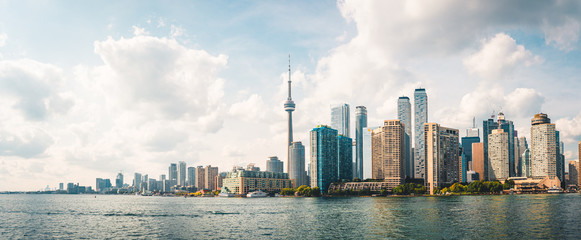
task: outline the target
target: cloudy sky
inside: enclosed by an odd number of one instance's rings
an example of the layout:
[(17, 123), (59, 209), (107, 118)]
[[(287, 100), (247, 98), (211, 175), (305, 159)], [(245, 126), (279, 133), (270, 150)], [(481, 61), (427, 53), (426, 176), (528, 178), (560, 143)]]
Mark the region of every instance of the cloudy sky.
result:
[(292, 56), (293, 98), (298, 106), (294, 114), (295, 138), (308, 145), (308, 131), (317, 125), (330, 123), (330, 105), (345, 102), (353, 106), (367, 105), (370, 125), (379, 125), (385, 120), (396, 118), (397, 98), (404, 95), (412, 97), (414, 88), (425, 87), (429, 97), (429, 121), (464, 130), (471, 126), (473, 116), (480, 123), (494, 111), (503, 111), (507, 118), (514, 121), (520, 136), (529, 136), (531, 115), (546, 112), (562, 133), (567, 161), (578, 158), (576, 144), (581, 138), (581, 41), (581, 3), (577, 1), (316, 1), (265, 2), (229, 1), (177, 1), (169, 3), (160, 1), (0, 1), (0, 190), (36, 190), (68, 181), (93, 186), (97, 177), (114, 179), (117, 172), (124, 171), (128, 183), (136, 171), (156, 177), (167, 172), (168, 163), (184, 161), (191, 165), (213, 165), (225, 170), (250, 163), (263, 167), (268, 156), (276, 155), (286, 161), (286, 117), (283, 107), (288, 70), (288, 53)]

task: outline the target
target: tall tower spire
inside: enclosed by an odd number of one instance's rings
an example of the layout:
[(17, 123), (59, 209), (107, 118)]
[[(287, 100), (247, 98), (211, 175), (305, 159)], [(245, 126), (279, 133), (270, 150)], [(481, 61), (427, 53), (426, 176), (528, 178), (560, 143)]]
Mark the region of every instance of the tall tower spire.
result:
[(288, 90), (288, 97), (284, 104), (284, 108), (287, 113), (288, 111), (288, 133), (287, 154), (287, 163), (291, 162), (290, 161), (289, 156), (290, 158), (290, 148), (291, 144), (293, 141), (292, 120), (292, 113), (295, 109), (295, 104), (292, 100), (291, 95), (291, 78), (290, 57), (290, 53), (289, 56), (289, 69)]

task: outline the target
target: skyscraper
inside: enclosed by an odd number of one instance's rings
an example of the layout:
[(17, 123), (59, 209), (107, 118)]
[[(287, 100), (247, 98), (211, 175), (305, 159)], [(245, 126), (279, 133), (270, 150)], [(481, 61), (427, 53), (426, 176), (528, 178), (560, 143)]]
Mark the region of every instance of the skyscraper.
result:
[(349, 105), (345, 103), (346, 104), (335, 105), (337, 106), (332, 106), (331, 111), (331, 128), (338, 130), (338, 134), (348, 137), (350, 136), (350, 114)]
[(562, 181), (566, 180), (565, 179), (565, 170), (564, 172), (565, 166), (564, 151), (564, 146), (563, 142), (560, 141), (560, 132), (555, 130), (556, 148), (556, 176)]
[(364, 143), (363, 134), (363, 128), (367, 128), (367, 112), (366, 107), (362, 106), (356, 106), (356, 127), (355, 131), (356, 137), (355, 143), (356, 142), (355, 166), (354, 171), (356, 175), (352, 176), (360, 179), (363, 179), (363, 147)]
[(425, 137), (425, 150), (426, 166), (425, 175), (427, 179), (426, 185), (432, 195), (436, 187), (440, 188), (446, 185), (450, 185), (459, 180), (459, 142), (458, 140), (459, 130), (443, 127), (436, 123), (424, 123)]
[(195, 174), (196, 168), (194, 167), (188, 167), (187, 170), (187, 185), (190, 186), (195, 186)]
[(494, 129), (488, 137), (488, 143), (489, 165), (488, 180), (506, 180), (509, 176), (509, 165), (508, 161), (509, 157), (509, 139), (508, 134), (502, 129)]
[(204, 176), (204, 182), (205, 188), (206, 188), (213, 191), (216, 190), (216, 184), (215, 179), (218, 174), (219, 174), (218, 167), (213, 167), (210, 165), (209, 165), (205, 167)]
[(115, 184), (116, 188), (122, 188), (124, 184), (123, 175), (120, 171), (120, 174), (119, 172), (116, 178)]
[(478, 131), (472, 131), (468, 130), (467, 132), (467, 136), (461, 138), (462, 149), (462, 153), (463, 157), (462, 162), (463, 167), (460, 174), (464, 182), (467, 178), (466, 174), (468, 170), (475, 170), (473, 169), (468, 169), (468, 166), (473, 166), (472, 148), (473, 144), (474, 143), (478, 143), (480, 142), (480, 138), (478, 135), (474, 136), (474, 133), (478, 134)]
[(412, 130), (411, 119), (412, 115), (411, 114), (411, 107), (410, 100), (407, 96), (403, 96), (398, 98), (398, 118), (404, 126), (405, 131), (404, 134), (405, 168), (405, 175), (410, 178), (414, 178), (414, 166), (412, 157), (411, 148), (412, 150), (411, 143)]
[(338, 146), (337, 151), (338, 156), (337, 158), (338, 162), (337, 164), (338, 170), (338, 180), (342, 180), (351, 181), (353, 180), (353, 162), (352, 155), (353, 157), (352, 150), (352, 139), (341, 135), (339, 135), (337, 141)]
[(550, 120), (546, 114), (541, 113), (535, 115), (531, 122), (532, 126), (531, 127), (531, 175), (534, 177), (547, 177), (553, 178), (557, 176), (557, 153), (555, 124), (550, 123)]
[(337, 130), (331, 128), (323, 125), (320, 125), (310, 131), (310, 138), (311, 170), (310, 176), (311, 182), (311, 187), (319, 187), (322, 192), (326, 192), (330, 184), (338, 180), (338, 165), (337, 167), (338, 159), (338, 153), (337, 149), (338, 145)]
[(186, 184), (186, 181), (187, 167), (185, 162), (181, 161), (178, 164), (178, 169), (177, 173), (178, 185), (183, 186), (187, 185)]
[(485, 173), (486, 177), (489, 176), (488, 171), (489, 162), (488, 149), (488, 137), (494, 129), (502, 129), (508, 134), (509, 140), (509, 173), (510, 177), (516, 176), (515, 160), (514, 153), (514, 126), (513, 122), (505, 119), (505, 115), (501, 112), (497, 115), (497, 120), (490, 119), (483, 121), (483, 135), (484, 151), (485, 169)]
[(289, 179), (293, 180), (296, 188), (303, 185), (309, 185), (306, 174), (305, 167), (305, 148), (301, 142), (293, 142), (289, 148), (290, 154), (289, 163), (291, 163), (288, 167)]
[(530, 149), (527, 148), (523, 153), (521, 156), (523, 164), (522, 169), (523, 173), (523, 177), (530, 177), (532, 176), (530, 156)]
[(414, 174), (414, 178), (421, 178), (426, 179), (425, 162), (425, 147), (424, 128), (424, 124), (428, 122), (428, 98), (425, 89), (419, 88), (415, 89), (414, 96), (414, 137), (415, 145), (414, 162), (413, 166), (415, 171)]
[[(523, 157), (523, 153), (529, 148), (527, 142), (526, 137), (519, 137), (517, 142), (516, 140), (515, 143), (516, 145), (518, 142), (518, 148), (516, 147), (514, 148), (519, 150), (514, 154), (518, 155), (518, 157), (519, 165), (517, 169), (519, 176), (524, 177), (526, 177), (526, 171), (527, 173), (525, 160)], [(515, 155), (515, 162), (517, 158)]]
[[(288, 90), (288, 97), (284, 104), (284, 108), (285, 110), (288, 114), (288, 140), (286, 148), (287, 148), (287, 164), (291, 165), (290, 160), (290, 151), (289, 147), (293, 141), (292, 118), (292, 113), (295, 109), (295, 104), (291, 96), (291, 74), (290, 57), (290, 53), (289, 56), (289, 69)], [(287, 168), (288, 170), (288, 165)]]
[(136, 191), (140, 191), (141, 187), (142, 179), (142, 175), (139, 173), (134, 173), (133, 187), (134, 187)]
[(195, 173), (196, 180), (195, 185), (198, 190), (204, 189), (208, 187), (205, 186), (205, 169), (202, 167), (204, 166), (197, 166)]
[(484, 172), (484, 158), (483, 143), (481, 142), (479, 143), (473, 143), (472, 146), (472, 170), (476, 172), (478, 174), (478, 178), (479, 180), (483, 180), (485, 179)]
[[(266, 171), (271, 172), (276, 172), (283, 173), (283, 162), (278, 159), (279, 158), (275, 156), (271, 156), (267, 161), (267, 167)], [(289, 157), (289, 164), (290, 162), (290, 155)]]
[(363, 129), (363, 156), (364, 174), (362, 179), (372, 178), (372, 131), (375, 129), (379, 128), (379, 126), (374, 126), (376, 127), (368, 127)]
[(569, 184), (574, 185), (579, 185), (579, 171), (578, 173), (579, 167), (579, 161), (569, 161), (569, 180), (570, 178)]
[(383, 126), (372, 131), (372, 179), (380, 179), (388, 182), (388, 189), (392, 189), (399, 185), (404, 183), (405, 177), (405, 128), (403, 123), (399, 120), (385, 120)]
[(175, 163), (171, 163), (168, 169), (168, 176), (169, 180), (176, 180), (177, 183), (177, 165)]

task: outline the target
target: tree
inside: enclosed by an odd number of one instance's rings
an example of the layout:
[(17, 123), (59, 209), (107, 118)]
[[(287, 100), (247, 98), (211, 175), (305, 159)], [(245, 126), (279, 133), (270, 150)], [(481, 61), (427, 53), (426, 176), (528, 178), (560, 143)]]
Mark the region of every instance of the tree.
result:
[(292, 188), (284, 188), (282, 189), (280, 194), (284, 196), (291, 196), (295, 194), (296, 190)]

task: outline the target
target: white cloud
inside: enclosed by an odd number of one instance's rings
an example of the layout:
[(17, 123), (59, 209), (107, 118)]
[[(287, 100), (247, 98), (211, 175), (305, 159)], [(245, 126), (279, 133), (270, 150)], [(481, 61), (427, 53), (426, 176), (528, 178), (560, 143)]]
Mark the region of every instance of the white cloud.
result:
[(267, 107), (263, 101), (261, 96), (256, 94), (252, 94), (248, 99), (232, 104), (229, 110), (229, 114), (237, 118), (242, 119), (246, 121), (252, 122), (253, 121), (264, 120), (266, 115)]
[(0, 155), (5, 156), (13, 156), (25, 158), (41, 157), (45, 152), (54, 142), (51, 136), (45, 132), (39, 129), (33, 129), (16, 134), (9, 132), (6, 130), (0, 130)]
[(1, 33), (0, 36), (0, 47), (6, 46), (5, 45), (8, 38), (6, 34), (7, 33)]
[(572, 118), (562, 118), (555, 121), (554, 121), (557, 127), (557, 130), (560, 130), (561, 134), (561, 141), (564, 141), (566, 143), (577, 143), (581, 138), (581, 111), (578, 115)]
[(170, 36), (173, 38), (179, 37), (184, 35), (185, 31), (186, 30), (182, 27), (177, 26), (173, 25), (171, 25), (171, 29)]
[(545, 34), (546, 44), (550, 44), (562, 50), (566, 50), (567, 51), (571, 50), (576, 49), (579, 41), (579, 37), (581, 30), (581, 23), (577, 20), (570, 17), (566, 17), (562, 25), (554, 26), (549, 25), (546, 21), (543, 27)]
[(132, 26), (134, 35), (136, 36), (140, 36), (149, 35), (151, 34), (143, 28), (138, 27), (136, 26)]
[(505, 97), (505, 104), (503, 109), (507, 112), (509, 112), (517, 118), (529, 118), (535, 114), (541, 112), (541, 107), (545, 100), (545, 97), (534, 89), (522, 88), (517, 88), (512, 92)]
[(487, 41), (483, 41), (482, 49), (479, 52), (475, 53), (464, 60), (464, 64), (469, 72), (478, 74), (481, 78), (498, 80), (500, 78), (512, 72), (516, 67), (521, 65), (528, 66), (540, 63), (544, 61), (541, 57), (533, 55), (530, 51), (526, 50), (523, 45), (517, 45), (515, 40), (509, 36), (503, 33), (499, 33)]

